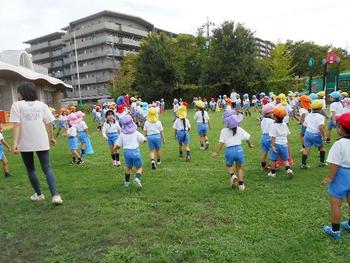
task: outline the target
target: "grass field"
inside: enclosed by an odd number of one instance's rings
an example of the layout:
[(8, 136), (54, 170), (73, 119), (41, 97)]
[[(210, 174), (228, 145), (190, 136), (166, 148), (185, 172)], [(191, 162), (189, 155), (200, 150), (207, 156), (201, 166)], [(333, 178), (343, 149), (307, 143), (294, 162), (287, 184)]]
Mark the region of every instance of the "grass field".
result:
[[(209, 156), (216, 145), (222, 124), (221, 113), (210, 113), (214, 129), (210, 131), (210, 151), (200, 150), (195, 128), (191, 132), (192, 161), (188, 163), (178, 158), (177, 147), (173, 134), (171, 113), (167, 112), (161, 119), (165, 128), (167, 143), (163, 148), (162, 164), (154, 171), (150, 169), (147, 144), (141, 147), (145, 167), (142, 179), (144, 188), (140, 191), (133, 187), (127, 189), (123, 187), (124, 167), (117, 169), (112, 166), (106, 143), (95, 129), (95, 125), (89, 120), (95, 154), (86, 158), (83, 166), (71, 166), (66, 138), (59, 138), (57, 145), (52, 148), (51, 157), (59, 190), (64, 201), (62, 206), (55, 207), (51, 204), (47, 184), (37, 162), (37, 168), (47, 200), (35, 204), (28, 199), (33, 193), (20, 157), (7, 153), (10, 162), (11, 172), (16, 176), (9, 178), (0, 177), (0, 262), (7, 262), (349, 262), (350, 234), (343, 231), (341, 240), (335, 241), (323, 234), (320, 227), (330, 223), (328, 199), (326, 187), (320, 185), (320, 181), (327, 173), (328, 168), (318, 168), (318, 154), (315, 148), (309, 161), (312, 167), (308, 170), (299, 170), (300, 158), (299, 126), (295, 122), (291, 123), (292, 134), (290, 140), (296, 164), (294, 168), (295, 174), (293, 179), (287, 179), (284, 171), (279, 171), (276, 178), (268, 178), (265, 172), (259, 171), (260, 147), (260, 133), (256, 115), (245, 119), (242, 127), (252, 134), (253, 150), (244, 145), (247, 162), (244, 166), (246, 190), (242, 193), (231, 189), (225, 169), (223, 151), (216, 159)], [(5, 138), (12, 143), (10, 132), (5, 132)], [(189, 118), (194, 128), (193, 112), (189, 112)], [(348, 210), (344, 204), (343, 218), (347, 218)]]

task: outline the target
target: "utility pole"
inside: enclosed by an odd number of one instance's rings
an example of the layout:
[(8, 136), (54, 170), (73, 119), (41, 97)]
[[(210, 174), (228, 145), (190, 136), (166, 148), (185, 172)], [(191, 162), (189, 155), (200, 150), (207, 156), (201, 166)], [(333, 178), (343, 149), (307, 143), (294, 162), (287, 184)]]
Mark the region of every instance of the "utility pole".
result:
[(80, 78), (79, 71), (78, 56), (77, 51), (76, 38), (75, 31), (73, 34), (74, 41), (75, 57), (76, 64), (77, 78), (78, 85), (79, 99), (79, 103), (81, 106), (82, 102), (81, 95)]
[(210, 26), (214, 26), (216, 25), (212, 22), (210, 22), (209, 17), (207, 17), (207, 21), (204, 26), (206, 27), (206, 46), (209, 50), (209, 46), (210, 32)]

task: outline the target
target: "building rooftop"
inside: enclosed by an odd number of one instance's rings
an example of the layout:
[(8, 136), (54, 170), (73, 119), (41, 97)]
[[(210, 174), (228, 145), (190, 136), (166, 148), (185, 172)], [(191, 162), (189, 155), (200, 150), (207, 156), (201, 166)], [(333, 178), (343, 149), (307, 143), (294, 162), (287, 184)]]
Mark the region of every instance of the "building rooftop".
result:
[(65, 34), (65, 32), (55, 32), (53, 33), (39, 37), (34, 39), (28, 40), (22, 43), (29, 44), (34, 44), (38, 42), (48, 41), (57, 39), (61, 37), (61, 36)]
[(66, 31), (69, 30), (69, 27), (72, 26), (79, 24), (83, 22), (89, 21), (97, 18), (103, 16), (109, 16), (117, 18), (123, 18), (127, 19), (132, 20), (139, 23), (143, 25), (150, 30), (154, 29), (154, 25), (147, 21), (139, 17), (134, 16), (116, 12), (106, 10), (99, 12), (71, 22), (68, 24), (70, 25), (61, 29)]

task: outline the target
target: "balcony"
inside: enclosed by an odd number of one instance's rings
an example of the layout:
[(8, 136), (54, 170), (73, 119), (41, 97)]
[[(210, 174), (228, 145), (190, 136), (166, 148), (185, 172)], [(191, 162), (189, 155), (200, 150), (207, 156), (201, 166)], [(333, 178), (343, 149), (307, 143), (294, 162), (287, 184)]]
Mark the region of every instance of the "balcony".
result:
[(46, 41), (47, 42), (38, 43), (40, 44), (35, 44), (30, 46), (29, 51), (31, 53), (38, 50), (42, 49), (47, 48), (49, 47), (49, 43)]
[(60, 67), (64, 66), (63, 65), (63, 61), (54, 61), (56, 62), (52, 62), (50, 66), (53, 68)]
[(51, 57), (58, 57), (62, 56), (62, 50), (56, 50), (51, 52)]
[(148, 31), (146, 31), (142, 30), (127, 26), (123, 25), (121, 25), (121, 31), (124, 32), (131, 34), (137, 35), (138, 36), (147, 37), (148, 35)]
[(50, 52), (46, 52), (44, 53), (32, 55), (32, 61), (35, 62), (42, 60), (49, 59), (50, 57)]
[(62, 78), (64, 75), (62, 71), (58, 71), (56, 72), (50, 73), (51, 76), (55, 78)]

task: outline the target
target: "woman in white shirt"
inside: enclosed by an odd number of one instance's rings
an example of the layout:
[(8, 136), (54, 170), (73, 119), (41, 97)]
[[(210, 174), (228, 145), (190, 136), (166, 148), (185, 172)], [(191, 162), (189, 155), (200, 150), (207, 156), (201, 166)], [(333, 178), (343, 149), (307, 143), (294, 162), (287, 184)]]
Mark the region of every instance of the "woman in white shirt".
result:
[(33, 201), (45, 200), (45, 197), (41, 190), (38, 178), (35, 171), (34, 160), (34, 151), (37, 154), (43, 171), (46, 176), (48, 184), (52, 197), (52, 203), (57, 204), (62, 204), (62, 200), (57, 190), (55, 176), (51, 168), (49, 153), (50, 143), (54, 146), (56, 142), (53, 136), (52, 126), (49, 123), (55, 120), (49, 108), (45, 103), (38, 101), (35, 89), (35, 84), (27, 82), (19, 85), (18, 90), (21, 100), (12, 104), (10, 115), (10, 120), (13, 124), (13, 152), (17, 153), (20, 152), (24, 163), (26, 167), (29, 179), (35, 192), (31, 197), (32, 202)]
[(211, 129), (210, 123), (210, 119), (208, 113), (205, 109), (205, 104), (201, 101), (197, 101), (196, 104), (197, 111), (194, 116), (194, 120), (196, 121), (197, 125), (197, 131), (200, 138), (200, 147), (203, 151), (203, 149), (207, 150), (209, 146), (208, 137), (208, 128)]

